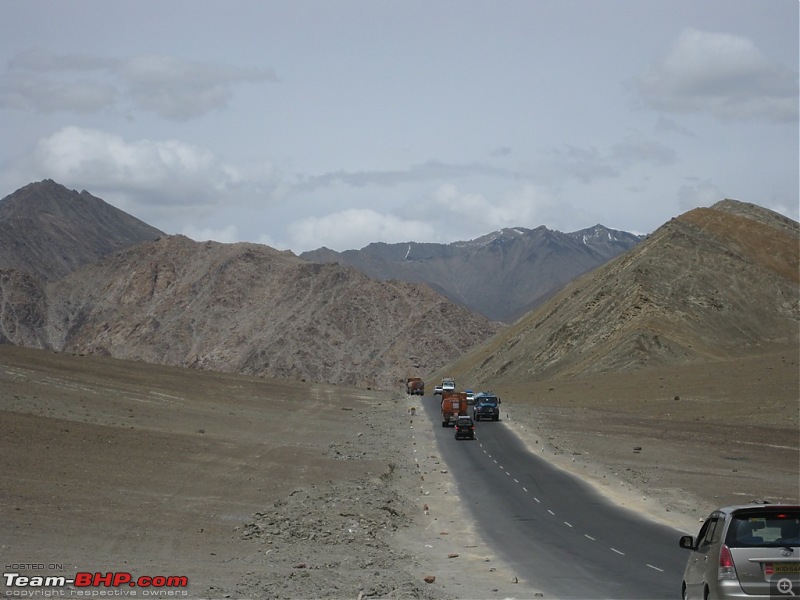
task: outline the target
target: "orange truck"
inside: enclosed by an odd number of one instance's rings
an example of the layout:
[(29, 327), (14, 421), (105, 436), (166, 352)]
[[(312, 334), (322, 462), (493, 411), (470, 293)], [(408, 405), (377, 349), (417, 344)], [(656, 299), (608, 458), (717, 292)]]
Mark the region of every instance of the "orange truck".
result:
[(442, 426), (446, 427), (454, 425), (460, 415), (468, 415), (468, 411), (467, 396), (466, 392), (444, 392), (441, 403), (442, 419)]
[(418, 377), (408, 378), (406, 384), (407, 394), (412, 395), (424, 395), (424, 383), (422, 379)]

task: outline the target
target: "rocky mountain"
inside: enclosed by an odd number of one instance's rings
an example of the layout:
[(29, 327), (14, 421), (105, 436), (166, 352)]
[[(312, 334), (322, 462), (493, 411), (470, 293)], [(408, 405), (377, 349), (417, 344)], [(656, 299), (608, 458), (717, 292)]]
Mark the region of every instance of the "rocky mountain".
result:
[(338, 252), (325, 248), (301, 254), (303, 258), (317, 262), (334, 262), (355, 267), (372, 277), (382, 280), (396, 279), (412, 282), (424, 282), (453, 301), (495, 320), (511, 322), (541, 303), (566, 283), (632, 248), (641, 241), (643, 237), (598, 226), (570, 233), (552, 231), (543, 226), (535, 229), (508, 228), (472, 240), (443, 244), (410, 242), (397, 244), (373, 243), (361, 249)]
[(630, 251), (565, 286), (557, 295), (485, 344), (448, 367), (447, 373), (489, 386), (522, 386), (529, 382), (607, 372), (628, 372), (651, 367), (720, 361), (748, 355), (760, 355), (790, 347), (795, 353), (800, 341), (800, 227), (797, 222), (755, 205), (726, 199), (709, 208), (697, 208), (669, 221)]
[(51, 180), (45, 180), (37, 183), (31, 183), (0, 200), (0, 267), (12, 267), (45, 281), (55, 280), (107, 254), (140, 242), (156, 240), (163, 233), (85, 191), (79, 192), (69, 189)]
[[(0, 342), (73, 353), (93, 353), (154, 363), (362, 386), (393, 387), (407, 375), (437, 375), (445, 365), (451, 375), (468, 374), (471, 381), (495, 385), (611, 371), (632, 371), (646, 367), (718, 360), (798, 345), (800, 314), (797, 222), (757, 206), (731, 200), (688, 212), (672, 220), (626, 252), (572, 282), (512, 326), (505, 327), (445, 298), (424, 284), (372, 278), (354, 267), (310, 261), (257, 244), (198, 243), (181, 236), (167, 236), (92, 196), (46, 181), (29, 185), (0, 202)], [(573, 238), (541, 228), (534, 230), (507, 230), (468, 242), (445, 246), (406, 243), (402, 260), (395, 259), (396, 245), (371, 245), (375, 265), (419, 263), (466, 296), (479, 288), (460, 284), (470, 268), (485, 261), (484, 289), (507, 284), (528, 263), (556, 265), (560, 251), (576, 252)], [(617, 237), (600, 227), (582, 232), (581, 238), (605, 239), (607, 253), (619, 250)], [(597, 241), (585, 244), (586, 269), (599, 252)], [(498, 265), (514, 266), (506, 280)], [(517, 277), (518, 285), (527, 285), (532, 277)]]
[(502, 326), (451, 302), (426, 286), (400, 282), (379, 282), (354, 269), (335, 264), (313, 264), (290, 253), (255, 244), (198, 243), (181, 236), (167, 236), (84, 192), (71, 192), (49, 180), (28, 186), (3, 200), (0, 215), (4, 248), (0, 258), (0, 342), (64, 352), (97, 354), (161, 364), (362, 386), (391, 387), (407, 376), (428, 372), (455, 358), (498, 331)]

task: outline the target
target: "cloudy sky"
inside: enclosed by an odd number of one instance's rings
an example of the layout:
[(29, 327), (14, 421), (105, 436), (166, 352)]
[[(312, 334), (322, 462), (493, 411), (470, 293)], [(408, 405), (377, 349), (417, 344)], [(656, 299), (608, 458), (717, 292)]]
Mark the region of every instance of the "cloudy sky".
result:
[(341, 251), (374, 242), (468, 240), (504, 227), (546, 227), (569, 232), (596, 225), (645, 234), (684, 211), (729, 197), (755, 203), (798, 219), (798, 0), (96, 0), (1, 0), (0, 15), (0, 198), (31, 182), (49, 178), (78, 191), (84, 189), (167, 233), (183, 233), (196, 240), (250, 241), (299, 252), (325, 246)]

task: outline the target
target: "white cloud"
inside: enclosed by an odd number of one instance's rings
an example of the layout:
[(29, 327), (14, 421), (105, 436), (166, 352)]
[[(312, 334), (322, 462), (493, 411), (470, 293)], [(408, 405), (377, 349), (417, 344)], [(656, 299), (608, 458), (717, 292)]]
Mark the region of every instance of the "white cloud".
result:
[(168, 119), (189, 120), (226, 107), (233, 95), (233, 86), (242, 83), (257, 83), (277, 80), (272, 69), (250, 69), (233, 66), (187, 60), (173, 56), (153, 55), (139, 55), (120, 60), (75, 54), (59, 55), (40, 49), (22, 51), (11, 59), (0, 83), (0, 107), (18, 110), (30, 110), (46, 113), (65, 111), (84, 113), (112, 107), (124, 112), (130, 103), (139, 109)]
[(234, 225), (229, 225), (219, 229), (207, 228), (199, 228), (189, 225), (184, 227), (181, 233), (186, 236), (196, 241), (207, 241), (209, 240), (224, 243), (234, 243), (239, 241), (239, 235), (238, 228)]
[(724, 198), (724, 192), (718, 187), (709, 181), (695, 179), (680, 187), (677, 195), (678, 205), (683, 212), (699, 207), (708, 207)]
[(266, 160), (248, 165), (236, 165), (225, 162), (208, 149), (175, 140), (127, 140), (120, 136), (100, 130), (70, 126), (38, 141), (32, 154), (19, 161), (16, 167), (18, 179), (31, 181), (49, 177), (69, 187), (88, 190), (140, 218), (152, 218), (169, 214), (182, 222), (221, 207), (274, 201), (279, 196), (280, 176)]
[(440, 213), (440, 220), (445, 220), (453, 230), (464, 232), (457, 239), (464, 240), (506, 227), (523, 226), (537, 226), (545, 222), (549, 222), (553, 209), (557, 204), (551, 195), (530, 184), (508, 190), (490, 199), (481, 194), (461, 192), (454, 184), (445, 184), (438, 187), (434, 193), (432, 210)]
[(639, 135), (630, 135), (621, 142), (613, 146), (611, 150), (611, 156), (615, 162), (620, 162), (625, 165), (636, 163), (647, 162), (659, 165), (669, 165), (674, 163), (676, 159), (676, 152), (671, 148), (659, 142), (651, 140)]
[(798, 116), (798, 73), (783, 66), (771, 63), (749, 39), (725, 33), (711, 33), (687, 28), (680, 36), (663, 60), (650, 66), (636, 81), (638, 91), (644, 100), (658, 110), (675, 113), (707, 113), (723, 119), (744, 119), (761, 118), (778, 122), (795, 120)]
[(66, 110), (83, 114), (93, 113), (113, 106), (117, 100), (118, 96), (116, 88), (108, 84), (84, 79), (68, 81), (48, 79), (35, 73), (14, 73), (6, 77), (0, 88), (0, 107), (15, 110), (31, 110), (46, 114)]
[(299, 251), (325, 246), (338, 251), (360, 248), (372, 242), (381, 241), (388, 243), (427, 240), (433, 239), (435, 232), (433, 226), (426, 222), (402, 219), (390, 214), (383, 214), (371, 209), (357, 209), (353, 208), (319, 217), (309, 217), (290, 224), (288, 228), (291, 239), (290, 247)]
[(73, 127), (64, 127), (53, 135), (39, 141), (35, 151), (36, 162), (43, 172), (50, 173), (55, 180), (67, 182), (80, 182), (85, 186), (104, 188), (111, 186), (147, 190), (159, 190), (180, 187), (196, 188), (214, 183), (225, 176), (220, 163), (213, 154), (208, 150), (173, 140), (156, 141), (144, 140), (129, 142), (119, 136), (98, 130)]
[(138, 107), (172, 119), (184, 120), (198, 117), (226, 106), (232, 96), (232, 85), (237, 83), (275, 81), (275, 74), (270, 70), (244, 69), (198, 62), (187, 61), (171, 56), (144, 55), (134, 57), (122, 62), (118, 71), (128, 85), (131, 95)]

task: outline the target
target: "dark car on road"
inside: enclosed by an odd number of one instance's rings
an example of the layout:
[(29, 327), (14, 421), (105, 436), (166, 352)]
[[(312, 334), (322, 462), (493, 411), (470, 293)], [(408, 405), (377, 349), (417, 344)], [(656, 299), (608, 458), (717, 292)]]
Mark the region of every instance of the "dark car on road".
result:
[(472, 418), (467, 415), (459, 416), (455, 424), (455, 439), (475, 439), (475, 427)]
[(500, 400), (496, 396), (482, 393), (476, 396), (473, 408), (473, 419), (476, 421), (487, 419), (489, 420), (498, 421), (500, 413), (499, 406)]
[(683, 576), (682, 599), (687, 600), (745, 598), (753, 600), (789, 597), (800, 595), (800, 506), (761, 503), (720, 508), (712, 512), (702, 525), (696, 538), (689, 536), (681, 536), (679, 546), (691, 551)]

